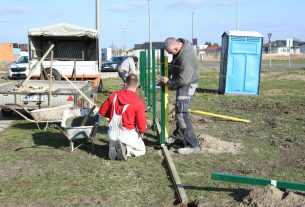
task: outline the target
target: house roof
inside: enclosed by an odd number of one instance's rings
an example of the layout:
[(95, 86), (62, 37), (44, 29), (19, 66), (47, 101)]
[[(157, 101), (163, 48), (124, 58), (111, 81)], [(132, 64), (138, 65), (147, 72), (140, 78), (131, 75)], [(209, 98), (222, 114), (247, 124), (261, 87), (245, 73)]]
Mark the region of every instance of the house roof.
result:
[[(149, 46), (149, 42), (146, 42), (142, 44), (135, 44), (134, 47), (135, 50), (140, 49), (149, 49), (150, 45)], [(163, 47), (164, 47), (164, 42), (152, 42), (152, 48), (155, 49), (159, 49)]]
[(211, 47), (207, 47), (207, 48), (203, 50), (206, 51), (216, 51), (221, 50), (221, 47), (217, 46), (209, 46)]

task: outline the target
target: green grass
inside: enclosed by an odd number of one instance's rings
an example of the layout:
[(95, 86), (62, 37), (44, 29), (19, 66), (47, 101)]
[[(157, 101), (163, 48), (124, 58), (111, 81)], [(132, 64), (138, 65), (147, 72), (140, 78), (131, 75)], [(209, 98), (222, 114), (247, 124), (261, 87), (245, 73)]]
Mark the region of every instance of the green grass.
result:
[[(191, 115), (197, 135), (205, 133), (222, 140), (241, 142), (243, 146), (240, 153), (235, 155), (229, 154), (210, 155), (206, 154), (192, 155), (185, 157), (172, 153), (173, 159), (188, 196), (191, 202), (200, 197), (212, 206), (238, 206), (242, 199), (253, 186), (247, 185), (212, 181), (210, 177), (212, 172), (221, 172), (298, 182), (304, 181), (305, 177), (304, 173), (305, 167), (304, 157), (305, 141), (305, 98), (304, 94), (305, 82), (305, 70), (276, 70), (262, 73), (259, 96), (241, 96), (221, 95), (217, 94), (218, 84), (218, 70), (202, 68), (198, 91), (193, 100), (191, 108), (251, 120), (251, 123), (240, 123), (207, 116)], [(76, 149), (72, 154), (68, 152), (68, 143), (58, 131), (50, 129), (43, 131), (39, 131), (34, 124), (23, 121), (17, 121), (15, 125), (0, 134), (0, 204), (6, 206), (171, 206), (176, 196), (158, 145), (156, 133), (149, 130), (144, 140), (147, 146), (147, 153), (144, 157), (131, 158), (126, 162), (110, 161), (107, 157), (107, 122), (102, 120), (102, 125), (95, 139), (95, 150), (94, 154), (89, 148)], [(98, 101), (100, 105), (110, 93), (121, 87), (122, 83), (118, 78), (104, 79), (105, 93), (99, 94)], [(174, 93), (171, 92), (170, 103), (174, 103)], [(149, 112), (147, 116), (152, 117)]]

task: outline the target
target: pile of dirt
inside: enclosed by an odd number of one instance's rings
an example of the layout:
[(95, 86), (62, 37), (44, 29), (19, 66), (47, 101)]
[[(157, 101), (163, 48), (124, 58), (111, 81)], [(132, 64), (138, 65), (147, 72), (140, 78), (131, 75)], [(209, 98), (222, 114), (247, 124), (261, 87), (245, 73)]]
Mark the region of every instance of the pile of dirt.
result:
[(305, 196), (302, 196), (288, 191), (284, 192), (271, 185), (267, 185), (269, 186), (261, 187), (256, 187), (251, 191), (250, 192), (248, 196), (244, 198), (243, 203), (242, 201), (241, 206), (265, 207), (298, 207), (305, 206)]
[(204, 153), (215, 154), (228, 153), (237, 154), (242, 147), (241, 143), (238, 143), (225, 141), (218, 139), (215, 138), (206, 134), (201, 134), (198, 138), (198, 139), (200, 143), (202, 152)]

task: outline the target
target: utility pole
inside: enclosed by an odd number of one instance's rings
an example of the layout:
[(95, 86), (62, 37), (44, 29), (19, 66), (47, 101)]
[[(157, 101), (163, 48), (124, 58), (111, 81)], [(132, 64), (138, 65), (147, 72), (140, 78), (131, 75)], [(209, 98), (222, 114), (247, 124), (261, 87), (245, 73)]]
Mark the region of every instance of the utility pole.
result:
[(271, 41), (272, 33), (268, 33), (269, 43), (269, 56), (270, 66), (270, 70), (272, 68), (271, 57)]
[[(126, 52), (126, 27), (121, 27), (121, 29), (123, 29), (124, 42), (123, 51), (125, 54)], [(126, 53), (125, 55), (127, 55)]]
[(148, 0), (148, 10), (149, 26), (149, 42), (150, 58), (150, 66), (149, 70), (153, 69), (152, 68), (152, 48), (151, 33), (151, 18), (150, 5), (150, 1), (152, 0)]
[(99, 25), (99, 0), (96, 0), (96, 27), (97, 33), (96, 48), (97, 56), (99, 61), (98, 62), (98, 67), (100, 70), (100, 60), (101, 62), (100, 55), (100, 44), (101, 44), (99, 36), (100, 36)]
[(236, 18), (236, 30), (240, 29), (239, 28), (239, 0), (237, 0), (237, 5)]
[(193, 44), (194, 34), (194, 13), (196, 12), (192, 11), (192, 42)]

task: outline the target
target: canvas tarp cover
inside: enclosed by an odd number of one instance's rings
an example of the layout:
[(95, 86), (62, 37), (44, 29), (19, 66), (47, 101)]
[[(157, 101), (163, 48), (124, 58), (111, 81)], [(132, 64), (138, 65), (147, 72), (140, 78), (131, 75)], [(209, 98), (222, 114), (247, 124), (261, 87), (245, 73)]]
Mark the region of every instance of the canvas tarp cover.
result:
[(80, 37), (97, 38), (98, 36), (97, 30), (90, 29), (82, 27), (64, 23), (59, 23), (61, 24), (56, 24), (48, 26), (35, 28), (29, 29), (29, 31), (28, 35), (31, 36), (43, 36), (58, 37), (56, 36), (65, 37), (69, 37), (67, 36), (74, 37)]

